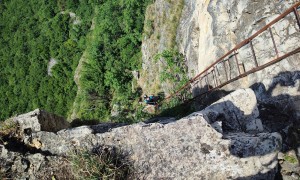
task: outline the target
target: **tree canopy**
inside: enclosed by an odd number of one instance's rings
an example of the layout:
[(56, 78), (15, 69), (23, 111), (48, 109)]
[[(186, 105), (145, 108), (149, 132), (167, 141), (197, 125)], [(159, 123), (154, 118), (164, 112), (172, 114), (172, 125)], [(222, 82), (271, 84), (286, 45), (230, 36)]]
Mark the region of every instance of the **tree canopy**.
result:
[[(102, 118), (109, 116), (113, 102), (118, 101), (130, 104), (127, 100), (136, 97), (136, 93), (131, 91), (132, 76), (130, 71), (140, 68), (141, 62), (141, 40), (143, 28), (145, 9), (150, 0), (32, 0), (1, 0), (0, 5), (0, 60), (1, 64), (0, 77), (0, 119), (3, 120), (11, 116), (40, 108), (67, 117), (71, 110), (77, 91), (77, 87), (74, 81), (75, 70), (85, 50), (88, 54), (86, 63), (84, 63), (80, 82), (85, 93), (84, 98), (88, 109), (95, 109), (91, 111), (81, 110), (80, 116), (87, 119)], [(57, 63), (51, 70), (51, 76), (47, 72), (48, 64), (51, 58), (55, 59)], [(99, 36), (93, 39), (88, 37), (93, 34)], [(91, 31), (92, 22), (97, 26)]]

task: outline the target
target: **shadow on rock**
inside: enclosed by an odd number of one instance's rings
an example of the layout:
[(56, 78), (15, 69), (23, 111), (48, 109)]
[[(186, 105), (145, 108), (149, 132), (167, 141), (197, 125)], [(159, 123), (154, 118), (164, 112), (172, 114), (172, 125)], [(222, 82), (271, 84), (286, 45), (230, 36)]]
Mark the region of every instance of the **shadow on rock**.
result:
[[(255, 157), (261, 158), (264, 164), (265, 169), (250, 176), (239, 178), (237, 179), (282, 179), (283, 173), (286, 169), (281, 170), (282, 161), (291, 157), (285, 155), (278, 162), (277, 154), (281, 151), (285, 153), (292, 151), (296, 152), (299, 163), (300, 147), (300, 125), (298, 125), (300, 114), (300, 70), (293, 72), (282, 72), (274, 77), (267, 89), (263, 83), (255, 83), (250, 88), (255, 92), (247, 97), (243, 94), (227, 95), (232, 92), (222, 90), (218, 90), (205, 94), (201, 94), (207, 90), (208, 86), (201, 88), (195, 87), (192, 92), (194, 97), (192, 100), (169, 109), (164, 112), (170, 112), (168, 116), (178, 112), (183, 117), (192, 111), (203, 110), (199, 113), (205, 114), (208, 118), (205, 118), (212, 127), (217, 131), (222, 134), (223, 138), (230, 141), (230, 146), (229, 148), (230, 154), (236, 157), (245, 159)], [(158, 118), (149, 122), (160, 122)], [(287, 174), (295, 174), (293, 171)], [(206, 152), (211, 153), (208, 149)]]
[[(263, 83), (256, 83), (251, 86), (255, 93), (258, 101), (258, 105), (260, 113), (260, 118), (267, 132), (280, 132), (283, 138), (283, 151), (288, 151), (291, 149), (296, 149), (300, 147), (299, 138), (299, 133), (298, 129), (300, 128), (299, 124), (300, 118), (300, 71), (296, 71), (292, 72), (282, 72), (273, 78), (272, 82), (267, 90), (266, 87)], [(299, 157), (300, 152), (298, 152)]]

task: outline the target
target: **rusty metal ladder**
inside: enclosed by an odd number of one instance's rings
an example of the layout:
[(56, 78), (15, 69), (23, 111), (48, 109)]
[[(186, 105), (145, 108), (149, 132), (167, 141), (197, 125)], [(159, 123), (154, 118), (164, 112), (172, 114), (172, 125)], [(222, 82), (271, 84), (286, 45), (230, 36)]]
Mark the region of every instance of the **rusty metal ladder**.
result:
[[(261, 70), (286, 58), (290, 56), (300, 52), (300, 47), (293, 50), (280, 56), (274, 37), (271, 27), (290, 14), (294, 13), (296, 21), (299, 27), (299, 33), (300, 31), (300, 17), (297, 9), (300, 7), (300, 2), (298, 2), (283, 13), (275, 19), (262, 28), (250, 37), (246, 39), (237, 45), (231, 50), (229, 51), (196, 76), (188, 81), (185, 85), (181, 87), (174, 93), (164, 99), (161, 103), (178, 95), (182, 91), (189, 88), (198, 83), (203, 84), (202, 81), (205, 81), (205, 85), (207, 86), (206, 90), (193, 98), (189, 100), (191, 100), (208, 93), (212, 91), (220, 88), (232, 82), (242, 78), (248, 75)], [(253, 43), (253, 39), (265, 32), (269, 32), (271, 38), (276, 56), (275, 58), (263, 64), (259, 64), (255, 51)], [(249, 44), (252, 55), (254, 66), (251, 70), (246, 71), (244, 62), (239, 61), (237, 56), (239, 50)], [(234, 56), (234, 63), (236, 64), (238, 75), (231, 78), (231, 75), (228, 74), (228, 70), (226, 66), (226, 62), (230, 66), (230, 61)], [(219, 79), (220, 75), (218, 65), (222, 65), (225, 72), (225, 77), (226, 81), (224, 83)], [(212, 84), (210, 85), (208, 81), (209, 74), (212, 74)], [(218, 72), (219, 76), (216, 76)]]

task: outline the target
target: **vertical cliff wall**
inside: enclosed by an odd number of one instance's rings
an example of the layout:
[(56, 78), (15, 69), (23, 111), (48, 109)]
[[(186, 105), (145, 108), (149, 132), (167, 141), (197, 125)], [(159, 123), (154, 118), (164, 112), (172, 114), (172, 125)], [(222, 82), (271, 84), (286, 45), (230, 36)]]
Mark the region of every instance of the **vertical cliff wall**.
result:
[[(241, 1), (231, 0), (227, 1), (223, 0), (211, 1), (204, 1), (186, 0), (178, 30), (177, 39), (180, 51), (185, 54), (188, 60), (197, 63), (197, 68), (189, 67), (189, 69), (195, 69), (196, 73), (202, 71), (209, 65), (234, 47), (238, 43), (249, 37), (269, 22), (273, 20), (291, 6), (297, 2), (296, 0), (280, 1), (263, 0), (261, 1), (249, 0)], [(293, 16), (289, 16), (271, 29), (274, 30), (275, 38), (279, 46), (278, 49), (283, 52), (288, 50), (290, 46), (294, 46), (296, 44), (297, 30), (299, 29), (297, 26), (296, 21), (292, 22)], [(296, 36), (292, 40), (282, 44), (286, 38), (292, 36)], [(258, 45), (257, 49), (258, 51), (261, 46), (258, 41), (253, 43)], [(272, 42), (268, 42), (263, 45), (269, 44), (272, 45)], [(262, 36), (261, 39), (266, 39), (266, 36)]]
[[(253, 0), (247, 0), (243, 1), (231, 0), (202, 1), (198, 0), (185, 0), (176, 32), (176, 41), (176, 45), (171, 46), (166, 42), (172, 42), (175, 36), (169, 36), (176, 31), (170, 31), (166, 20), (171, 19), (175, 11), (179, 6), (164, 0), (157, 0), (154, 4), (149, 7), (147, 12), (145, 26), (145, 34), (142, 49), (144, 74), (142, 74), (142, 88), (147, 91), (155, 91), (162, 84), (159, 80), (159, 73), (163, 70), (161, 62), (154, 63), (154, 58), (155, 54), (172, 47), (176, 47), (185, 57), (189, 78), (193, 77), (202, 71), (220, 57), (233, 48), (239, 43), (252, 35), (268, 23), (273, 20), (291, 6), (297, 2), (297, 0), (278, 1), (266, 0), (259, 1)], [(273, 78), (277, 77), (280, 72), (290, 72), (295, 75), (299, 69), (299, 55), (295, 55), (275, 65), (260, 72), (251, 75), (224, 88), (227, 90), (232, 90), (238, 87), (248, 87), (256, 83), (262, 83), (268, 89), (272, 84)], [(293, 14), (287, 17), (271, 28), (273, 32), (277, 47), (281, 55), (298, 46), (299, 36), (299, 29)], [(264, 33), (253, 41), (254, 49), (256, 53), (259, 64), (265, 63), (267, 59), (275, 57), (275, 53), (271, 39), (269, 34)], [(245, 48), (238, 55), (239, 60), (245, 64), (246, 70), (253, 68), (253, 59), (251, 59), (251, 52)], [(225, 79), (224, 74), (219, 77)]]
[[(215, 61), (242, 41), (252, 35), (281, 14), (291, 6), (295, 4), (297, 0), (278, 1), (268, 0), (246, 0), (242, 1), (232, 0), (218, 0), (214, 1), (186, 0), (177, 33), (177, 41), (180, 52), (186, 56), (189, 73), (189, 77), (193, 77), (202, 71)], [(296, 112), (298, 119), (300, 110), (299, 103), (300, 68), (299, 53), (289, 57), (276, 64), (223, 87), (224, 90), (231, 91), (240, 87), (251, 87), (255, 90), (257, 97), (260, 102), (266, 102), (275, 104), (281, 108), (286, 109), (291, 109)], [(295, 15), (292, 13), (271, 27), (277, 47), (280, 56), (299, 47), (300, 34), (299, 27), (296, 21)], [(256, 54), (258, 63), (261, 65), (276, 57), (274, 47), (268, 31), (263, 33), (253, 40), (254, 50)], [(237, 56), (239, 61), (244, 64), (246, 72), (255, 67), (255, 65), (249, 45), (247, 45), (238, 52)], [(217, 78), (224, 82), (225, 80), (224, 70), (221, 63), (218, 66), (221, 72)], [(233, 68), (228, 73), (230, 79), (236, 69), (235, 64), (228, 64), (227, 68)], [(200, 85), (196, 85), (194, 89), (201, 89)], [(208, 84), (213, 84), (212, 79)]]

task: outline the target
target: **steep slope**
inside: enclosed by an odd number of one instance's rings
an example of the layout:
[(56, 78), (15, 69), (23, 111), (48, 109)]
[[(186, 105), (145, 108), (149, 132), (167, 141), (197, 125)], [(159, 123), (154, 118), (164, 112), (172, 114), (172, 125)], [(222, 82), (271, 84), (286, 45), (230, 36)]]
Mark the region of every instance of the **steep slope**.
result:
[[(168, 1), (164, 0), (157, 0), (150, 4), (147, 8), (145, 16), (145, 20), (143, 36), (142, 43), (142, 70), (140, 74), (140, 78), (138, 82), (142, 89), (145, 94), (156, 94), (160, 92), (170, 93), (174, 88), (174, 84), (178, 83), (177, 79), (168, 83), (171, 78), (167, 78), (164, 80), (162, 80), (161, 75), (169, 69), (173, 69), (178, 66), (181, 66), (176, 62), (176, 66), (170, 67), (169, 63), (165, 59), (158, 55), (166, 51), (171, 52), (172, 62), (180, 59), (185, 60), (178, 54), (178, 48), (176, 42), (176, 36), (177, 28), (179, 24), (182, 11), (184, 4), (184, 0), (172, 0)], [(177, 73), (171, 72), (171, 77)]]
[[(271, 1), (267, 0), (259, 1), (253, 1), (249, 0), (245, 1), (227, 1), (220, 0), (203, 2), (197, 1), (187, 1), (184, 8), (177, 38), (181, 52), (186, 56), (189, 73), (189, 76), (192, 77), (202, 71), (231, 49), (240, 42), (252, 35), (265, 25), (274, 19), (298, 1), (293, 0), (285, 1)], [(222, 89), (230, 91), (240, 87), (252, 87), (255, 91), (260, 101), (276, 101), (272, 96), (278, 96), (276, 104), (291, 104), (296, 111), (299, 111), (299, 93), (292, 90), (291, 91), (286, 89), (297, 87), (299, 82), (299, 72), (300, 68), (299, 53), (298, 53), (280, 62), (228, 85)], [(298, 25), (294, 13), (292, 13), (271, 27), (279, 55), (281, 55), (299, 47), (300, 34)], [(253, 44), (258, 64), (262, 64), (277, 56), (268, 30), (253, 40)], [(247, 71), (254, 67), (251, 51), (248, 45), (237, 53), (237, 58), (244, 68)], [(229, 70), (228, 74), (234, 74), (235, 61), (226, 66)], [(202, 87), (197, 84), (191, 89), (195, 96)], [(220, 62), (217, 66), (220, 71), (224, 71), (224, 68)], [(278, 97), (283, 94), (290, 96), (285, 100)], [(216, 78), (224, 81), (225, 76), (221, 74)], [(209, 82), (210, 85), (215, 82)]]
[[(187, 1), (185, 5), (177, 37), (181, 52), (187, 56), (188, 61), (194, 61), (199, 63), (195, 73), (200, 72), (213, 62), (223, 55), (237, 44), (250, 36), (265, 25), (267, 23), (274, 19), (298, 1), (295, 0), (283, 1), (278, 2), (266, 0), (262, 1), (253, 1), (249, 0), (245, 1), (237, 1), (233, 0), (227, 1), (219, 0), (217, 1), (208, 1), (204, 2), (196, 1)], [(288, 17), (279, 24), (280, 25), (273, 28), (279, 51), (284, 52), (288, 50), (290, 46), (295, 45), (297, 34), (297, 26), (296, 21), (291, 21), (294, 15)], [(284, 43), (284, 47), (280, 45), (289, 36), (296, 37), (291, 41)], [(262, 45), (261, 40), (266, 38), (265, 34), (253, 44)], [(267, 56), (269, 52), (259, 52), (259, 47), (257, 47), (258, 54), (264, 53), (261, 58)], [(264, 43), (272, 45), (269, 41)], [(189, 69), (194, 69), (190, 65)]]
[[(31, 110), (40, 107), (64, 116), (66, 116), (75, 96), (76, 90), (76, 86), (73, 80), (73, 73), (81, 55), (83, 49), (85, 36), (87, 32), (86, 26), (89, 24), (89, 12), (84, 9), (90, 6), (84, 2), (78, 3), (71, 3), (52, 1), (45, 1), (31, 0), (27, 2), (17, 0), (13, 1), (0, 1), (0, 59), (1, 63), (0, 94), (0, 119), (3, 120), (11, 116)], [(51, 75), (47, 72), (50, 65), (51, 59), (55, 59), (57, 63), (51, 70)], [(74, 23), (77, 17), (74, 11), (81, 19), (80, 23)]]
[(79, 88), (72, 110), (69, 116), (70, 120), (78, 118), (88, 120), (94, 120), (105, 121), (110, 120), (111, 111), (114, 106), (120, 107), (119, 114), (125, 115), (118, 118), (117, 121), (123, 121), (129, 118), (134, 119), (135, 117), (134, 113), (139, 107), (138, 101), (140, 94), (136, 86), (132, 87), (133, 81), (132, 71), (136, 70), (140, 68), (140, 61), (141, 55), (140, 51), (141, 41), (141, 37), (144, 19), (144, 11), (149, 1), (145, 0), (143, 1), (105, 1), (100, 3), (96, 3), (93, 10), (94, 14), (92, 27), (87, 38), (86, 49), (76, 70), (76, 73), (74, 78)]
[[(139, 108), (138, 99), (141, 93), (137, 89), (133, 81), (132, 71), (140, 69), (141, 63), (141, 38), (143, 27), (145, 10), (149, 0), (138, 1), (134, 0), (100, 1), (94, 0), (88, 1), (72, 1), (68, 0), (58, 1), (41, 1), (31, 0), (27, 2), (16, 0), (14, 1), (0, 1), (0, 59), (2, 66), (0, 82), (0, 119), (3, 120), (9, 117), (37, 108), (42, 108), (61, 115), (72, 120), (78, 118), (89, 120), (107, 121), (110, 116), (112, 107), (117, 104), (120, 108), (120, 113), (126, 114), (122, 120), (131, 118)], [(57, 62), (56, 66), (51, 66), (53, 58)]]

